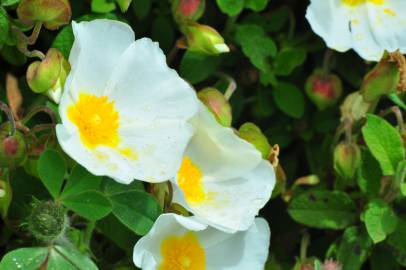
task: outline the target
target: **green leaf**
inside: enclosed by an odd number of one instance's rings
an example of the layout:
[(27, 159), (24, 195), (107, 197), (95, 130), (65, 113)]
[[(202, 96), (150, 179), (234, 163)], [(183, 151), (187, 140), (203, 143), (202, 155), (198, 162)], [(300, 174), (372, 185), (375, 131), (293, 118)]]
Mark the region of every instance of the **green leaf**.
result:
[(343, 266), (342, 270), (359, 270), (362, 266), (368, 257), (369, 252), (372, 246), (372, 242), (367, 233), (363, 230), (357, 227), (348, 227), (345, 231), (341, 240), (337, 255), (337, 259)]
[(276, 104), (279, 109), (286, 114), (294, 118), (298, 119), (302, 117), (304, 113), (305, 107), (305, 101), (303, 93), (294, 85), (290, 83), (280, 82), (272, 91), (273, 96)]
[(102, 182), (102, 177), (93, 175), (80, 165), (76, 165), (72, 170), (72, 172), (65, 186), (61, 195), (61, 198), (65, 198), (85, 191), (94, 190), (98, 190), (100, 186), (101, 180)]
[(217, 4), (222, 12), (225, 13), (230, 16), (234, 16), (240, 13), (244, 7), (244, 0), (216, 0)]
[(93, 191), (86, 191), (79, 194), (70, 196), (63, 199), (63, 204), (72, 210), (76, 213), (92, 221), (98, 220), (108, 215), (112, 211), (112, 206), (110, 202), (101, 192)]
[(241, 45), (244, 55), (248, 57), (253, 65), (263, 72), (267, 73), (271, 69), (270, 65), (269, 58), (276, 55), (277, 51), (277, 48), (274, 42), (266, 33), (260, 26), (253, 24), (245, 24), (237, 26), (235, 38), (236, 42)]
[(8, 178), (6, 181), (0, 180), (0, 190), (1, 194), (0, 199), (0, 215), (4, 218), (6, 218), (12, 199), (12, 191), (11, 186), (8, 180)]
[(397, 223), (397, 218), (395, 214), (391, 208), (382, 199), (377, 199), (370, 202), (369, 203), (363, 215), (363, 219), (365, 223), (368, 233), (375, 244), (382, 241), (391, 233), (395, 230)]
[(9, 29), (9, 22), (8, 15), (6, 11), (3, 7), (0, 6), (0, 48), (2, 47), (8, 35)]
[(270, 0), (245, 0), (245, 7), (257, 12), (259, 12), (265, 9), (269, 1)]
[(186, 50), (186, 53), (184, 54), (180, 64), (180, 76), (192, 84), (196, 84), (202, 82), (215, 72), (222, 58), (218, 56), (210, 56), (192, 52)]
[(37, 168), (39, 176), (42, 182), (54, 198), (58, 198), (60, 193), (61, 189), (67, 169), (65, 161), (56, 150), (48, 149), (42, 153), (38, 161)]
[(116, 0), (117, 5), (120, 7), (121, 12), (123, 12), (123, 13), (127, 11), (132, 1), (133, 0)]
[(72, 47), (74, 40), (74, 36), (71, 24), (63, 28), (57, 35), (54, 40), (51, 46), (52, 48), (56, 48), (57, 49), (61, 52), (66, 59), (70, 58), (69, 57), (70, 51)]
[(5, 45), (1, 48), (1, 57), (5, 60), (11, 64), (15, 66), (20, 66), (25, 64), (27, 60), (27, 57), (23, 54), (14, 46), (9, 46)]
[(45, 260), (49, 251), (48, 248), (42, 248), (36, 247), (38, 248), (22, 248), (14, 250), (6, 254), (2, 259), (0, 263), (0, 270), (12, 270), (16, 269), (27, 270), (38, 270), (39, 268)]
[(174, 30), (175, 28), (170, 18), (166, 16), (156, 16), (153, 21), (152, 23), (151, 30), (151, 39), (155, 41), (159, 42), (159, 46), (165, 51), (163, 52), (169, 52), (172, 47), (173, 47), (174, 43), (175, 35)]
[(399, 264), (406, 267), (406, 218), (403, 217), (398, 219), (398, 222), (395, 230), (388, 238), (387, 242), (390, 246), (393, 255), (396, 259)]
[(283, 49), (276, 55), (274, 63), (274, 67), (276, 75), (282, 75), (286, 76), (291, 74), (295, 68), (303, 64), (306, 58), (306, 51), (302, 49), (290, 48), (286, 48), (284, 49)]
[(124, 225), (112, 214), (111, 214), (106, 217), (102, 219), (97, 222), (97, 229), (106, 237), (112, 241), (122, 249), (126, 251), (130, 251), (134, 247), (134, 243), (137, 243), (138, 237), (131, 230)]
[(92, 0), (91, 3), (91, 9), (93, 12), (100, 13), (107, 13), (112, 11), (115, 10), (116, 6), (114, 2), (106, 0)]
[(48, 265), (47, 269), (50, 270), (91, 270), (98, 270), (97, 266), (86, 256), (74, 249), (60, 246), (54, 246), (49, 254)]
[(131, 191), (129, 192), (118, 193), (110, 197), (113, 205), (113, 214), (126, 226), (137, 234), (141, 235), (145, 235), (150, 229), (157, 218), (161, 213), (161, 209), (159, 204), (152, 196), (145, 192), (139, 191)]
[(361, 154), (361, 158), (362, 162), (361, 166), (358, 171), (358, 176), (357, 181), (358, 185), (363, 193), (367, 195), (370, 198), (378, 197), (380, 193), (382, 172), (377, 161), (367, 149), (362, 149)]
[(311, 227), (323, 229), (342, 229), (356, 222), (357, 218), (355, 203), (352, 200), (346, 193), (335, 191), (310, 191), (302, 194), (294, 198), (290, 203), (287, 211), (294, 220), (300, 223)]
[(377, 116), (369, 114), (367, 117), (367, 121), (366, 125), (362, 129), (362, 133), (364, 137), (366, 143), (372, 154), (378, 161), (383, 172), (384, 176), (390, 175), (394, 175), (396, 170), (397, 164), (405, 158), (405, 152), (402, 140), (400, 135), (396, 128), (392, 127), (388, 122), (381, 118)]
[(139, 181), (134, 181), (131, 183), (127, 185), (128, 184), (122, 184), (117, 182), (112, 179), (105, 177), (102, 184), (104, 193), (108, 196), (110, 196), (126, 192), (135, 191), (144, 191), (144, 187), (143, 182)]
[(406, 160), (402, 160), (404, 161), (399, 162), (397, 167), (395, 175), (393, 180), (395, 188), (400, 187), (400, 192), (401, 190), (402, 195), (406, 196)]

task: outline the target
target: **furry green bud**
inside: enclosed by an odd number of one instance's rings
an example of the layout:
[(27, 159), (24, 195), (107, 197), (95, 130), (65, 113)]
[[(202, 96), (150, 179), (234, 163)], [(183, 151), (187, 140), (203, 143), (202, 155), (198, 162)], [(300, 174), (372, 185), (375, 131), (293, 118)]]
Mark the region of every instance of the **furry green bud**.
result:
[(33, 203), (32, 211), (28, 221), (28, 228), (35, 238), (42, 241), (46, 242), (50, 242), (54, 241), (63, 236), (68, 223), (67, 218), (66, 212), (61, 205), (55, 204), (57, 203), (50, 201), (45, 202), (37, 202)]

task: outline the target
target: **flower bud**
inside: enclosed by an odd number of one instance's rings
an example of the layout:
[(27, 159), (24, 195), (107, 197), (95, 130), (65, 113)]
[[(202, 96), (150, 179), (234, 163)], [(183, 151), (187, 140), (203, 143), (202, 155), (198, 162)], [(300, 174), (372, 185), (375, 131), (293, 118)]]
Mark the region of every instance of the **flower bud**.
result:
[(335, 147), (334, 154), (334, 168), (337, 173), (342, 177), (346, 179), (352, 179), (355, 174), (361, 163), (361, 153), (359, 147), (354, 143), (346, 143), (342, 142)]
[(35, 238), (42, 241), (46, 242), (50, 242), (54, 241), (63, 236), (68, 223), (66, 213), (62, 206), (52, 201), (48, 201), (46, 202), (34, 202), (32, 210), (28, 220), (28, 228)]
[(338, 262), (335, 261), (331, 259), (325, 261), (322, 267), (322, 270), (340, 270), (342, 269), (342, 265)]
[(193, 22), (189, 22), (183, 29), (185, 35), (187, 40), (187, 46), (190, 51), (202, 53), (210, 55), (216, 55), (230, 51), (228, 46), (224, 42), (223, 38), (216, 30), (209, 26), (205, 25), (198, 24)]
[(58, 103), (62, 94), (62, 90), (67, 76), (70, 70), (70, 66), (68, 62), (58, 50), (51, 48), (47, 53), (45, 59), (41, 62), (37, 61), (32, 63), (28, 68), (27, 72), (26, 77), (28, 84), (33, 91), (37, 93), (44, 93), (48, 95), (51, 99)]
[(271, 146), (268, 141), (266, 137), (262, 132), (255, 124), (249, 122), (242, 125), (239, 130), (239, 136), (243, 139), (249, 142), (255, 146), (257, 150), (261, 152), (263, 159), (267, 159), (271, 150)]
[(175, 20), (178, 24), (182, 24), (188, 21), (196, 21), (203, 15), (205, 7), (205, 0), (173, 0), (172, 3), (172, 12)]
[(198, 97), (206, 106), (220, 124), (226, 127), (230, 127), (232, 120), (232, 109), (228, 101), (225, 97), (221, 92), (214, 88), (208, 87), (198, 92)]
[(17, 130), (14, 135), (10, 135), (10, 125), (6, 124), (1, 127), (0, 132), (0, 167), (14, 168), (22, 165), (26, 158), (27, 154), (27, 146), (23, 134)]
[(323, 110), (335, 104), (342, 95), (342, 85), (341, 81), (339, 77), (333, 74), (324, 74), (320, 71), (315, 71), (307, 80), (305, 86), (306, 93), (310, 100), (316, 105), (319, 110)]
[(360, 91), (363, 96), (365, 101), (370, 102), (377, 100), (380, 96), (391, 93), (396, 93), (398, 85), (400, 81), (400, 72), (398, 66), (396, 62), (390, 61), (389, 55), (386, 54), (382, 59), (364, 78)]
[(341, 113), (341, 121), (344, 121), (346, 119), (350, 120), (351, 122), (355, 122), (365, 117), (367, 113), (373, 105), (364, 100), (363, 96), (359, 92), (355, 92), (348, 95), (340, 107)]
[(61, 26), (68, 24), (71, 18), (72, 14), (70, 4), (68, 0), (21, 0), (17, 9), (17, 13), (18, 17), (24, 24), (29, 25), (33, 25), (37, 22), (42, 22), (47, 29), (52, 30), (58, 29)]

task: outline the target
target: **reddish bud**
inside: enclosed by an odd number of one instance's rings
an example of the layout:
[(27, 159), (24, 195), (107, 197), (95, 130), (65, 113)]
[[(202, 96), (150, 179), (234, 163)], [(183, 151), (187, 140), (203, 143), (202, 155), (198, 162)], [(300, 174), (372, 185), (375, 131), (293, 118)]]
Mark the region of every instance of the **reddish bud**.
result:
[(194, 21), (196, 21), (203, 15), (205, 7), (205, 0), (174, 0), (176, 1), (172, 1), (172, 10), (174, 18), (177, 23), (182, 24), (189, 20)]
[(9, 135), (10, 128), (8, 124), (7, 125), (3, 125), (0, 131), (0, 167), (5, 167), (14, 168), (22, 165), (26, 158), (27, 150), (27, 146), (23, 134), (18, 131), (13, 135)]
[(231, 126), (232, 118), (232, 110), (230, 105), (228, 101), (221, 92), (214, 88), (209, 87), (199, 91), (198, 95), (199, 99), (203, 102), (219, 123), (224, 126), (229, 127)]
[(319, 71), (317, 71), (307, 79), (305, 87), (306, 93), (311, 101), (317, 106), (319, 110), (323, 110), (335, 104), (341, 96), (342, 92), (342, 85), (341, 81), (337, 75), (331, 74), (324, 74)]

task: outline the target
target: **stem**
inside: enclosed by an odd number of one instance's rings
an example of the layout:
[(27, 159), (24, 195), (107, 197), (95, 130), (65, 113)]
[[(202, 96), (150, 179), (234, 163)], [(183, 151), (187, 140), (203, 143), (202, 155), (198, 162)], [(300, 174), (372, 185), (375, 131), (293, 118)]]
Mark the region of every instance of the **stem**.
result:
[(333, 55), (333, 50), (329, 49), (327, 49), (324, 55), (323, 59), (323, 63), (322, 70), (325, 75), (329, 73), (330, 68), (329, 66), (331, 58)]
[(307, 258), (307, 249), (310, 243), (310, 235), (306, 232), (304, 232), (304, 235), (302, 237), (300, 247), (300, 259), (303, 260)]
[(12, 113), (10, 109), (7, 104), (1, 101), (0, 102), (0, 110), (4, 112), (6, 115), (11, 125), (10, 136), (11, 136), (15, 135), (16, 131), (16, 123)]
[(36, 107), (33, 109), (21, 120), (23, 124), (27, 124), (32, 118), (34, 116), (38, 113), (43, 112), (47, 114), (48, 114), (51, 119), (51, 123), (54, 125), (57, 123), (55, 114), (50, 108), (43, 106), (38, 106), (40, 107)]
[(90, 243), (93, 233), (94, 230), (97, 222), (91, 221), (87, 224), (87, 226), (84, 233), (84, 242), (89, 249), (90, 251)]
[[(31, 45), (35, 44), (35, 43), (37, 40), (42, 27), (42, 22), (36, 22), (36, 23), (33, 29), (32, 34), (28, 37), (26, 37), (27, 44)], [(24, 33), (23, 35), (25, 36)]]
[(17, 49), (27, 57), (32, 58), (37, 57), (41, 59), (41, 60), (45, 59), (45, 54), (38, 50), (29, 51), (27, 47), (27, 44), (22, 45), (18, 44), (20, 45), (17, 45)]
[(239, 14), (236, 15), (231, 17), (228, 17), (226, 22), (225, 25), (223, 32), (224, 36), (226, 36), (232, 32), (235, 26), (235, 24), (238, 18)]
[(380, 115), (381, 116), (383, 117), (391, 113), (393, 113), (395, 116), (396, 117), (400, 132), (401, 132), (402, 134), (405, 129), (404, 125), (404, 121), (403, 116), (401, 111), (398, 106), (393, 106), (381, 112)]

